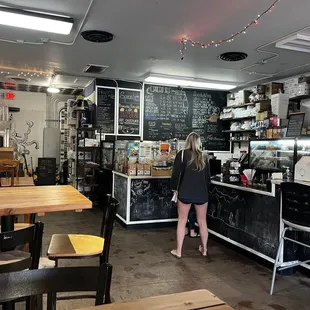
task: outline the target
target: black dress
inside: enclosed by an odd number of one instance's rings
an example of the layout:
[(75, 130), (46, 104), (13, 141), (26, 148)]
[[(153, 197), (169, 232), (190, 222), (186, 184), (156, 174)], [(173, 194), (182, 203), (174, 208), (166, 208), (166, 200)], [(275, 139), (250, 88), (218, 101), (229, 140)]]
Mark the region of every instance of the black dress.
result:
[(171, 181), (171, 189), (176, 191), (178, 187), (179, 177), (180, 179), (180, 183), (178, 193), (178, 197), (181, 202), (188, 204), (193, 204), (200, 205), (208, 202), (209, 194), (208, 194), (210, 182), (210, 172), (208, 160), (205, 154), (205, 159), (206, 163), (205, 167), (202, 171), (197, 170), (195, 163), (189, 164), (191, 157), (191, 150), (184, 150), (183, 164), (182, 161), (182, 150), (177, 155), (174, 164), (172, 176)]

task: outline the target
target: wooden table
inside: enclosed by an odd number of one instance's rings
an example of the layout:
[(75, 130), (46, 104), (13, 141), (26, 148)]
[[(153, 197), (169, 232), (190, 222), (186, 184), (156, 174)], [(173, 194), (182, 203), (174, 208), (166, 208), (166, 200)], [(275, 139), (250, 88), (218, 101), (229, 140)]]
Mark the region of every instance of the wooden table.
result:
[(112, 304), (86, 308), (83, 310), (193, 310), (197, 309), (220, 310), (233, 310), (233, 309), (207, 290), (197, 290), (199, 291), (194, 291), (176, 294), (159, 296), (128, 302), (114, 303)]
[(14, 229), (14, 215), (19, 215), (35, 213), (44, 213), (64, 211), (80, 211), (84, 209), (92, 209), (92, 202), (76, 190), (76, 189), (69, 185), (65, 185), (63, 186), (38, 186), (16, 187), (8, 187), (0, 188), (0, 205), (1, 227), (2, 231), (9, 231)]
[[(34, 186), (34, 182), (32, 177), (18, 177), (20, 178), (15, 177), (14, 182), (14, 186), (20, 187), (21, 186)], [(1, 181), (1, 186), (4, 187), (11, 186), (11, 178), (6, 178), (2, 177), (0, 183)]]

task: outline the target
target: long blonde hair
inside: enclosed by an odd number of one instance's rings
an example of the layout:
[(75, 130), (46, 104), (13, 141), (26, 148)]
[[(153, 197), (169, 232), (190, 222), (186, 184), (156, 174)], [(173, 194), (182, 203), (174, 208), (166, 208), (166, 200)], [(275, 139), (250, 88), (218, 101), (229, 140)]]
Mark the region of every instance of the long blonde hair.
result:
[(184, 147), (184, 150), (191, 150), (191, 158), (189, 162), (189, 164), (195, 163), (196, 167), (196, 169), (200, 171), (204, 169), (206, 164), (204, 158), (203, 154), (201, 150), (201, 142), (200, 137), (197, 133), (193, 132), (187, 136)]

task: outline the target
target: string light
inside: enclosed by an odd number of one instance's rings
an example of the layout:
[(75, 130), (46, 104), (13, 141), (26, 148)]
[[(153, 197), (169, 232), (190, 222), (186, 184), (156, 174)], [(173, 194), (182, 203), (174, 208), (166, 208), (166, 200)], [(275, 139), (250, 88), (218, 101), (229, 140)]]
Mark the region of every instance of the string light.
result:
[(210, 43), (203, 43), (199, 41), (195, 41), (189, 38), (182, 38), (181, 42), (182, 46), (180, 50), (181, 58), (181, 60), (183, 60), (185, 56), (185, 51), (188, 43), (190, 43), (194, 48), (194, 46), (198, 46), (202, 48), (208, 48), (212, 46), (218, 47), (219, 46), (223, 43), (229, 43), (233, 42), (236, 37), (242, 34), (246, 34), (248, 29), (252, 26), (254, 25), (258, 25), (259, 24), (259, 20), (266, 14), (270, 13), (275, 8), (277, 3), (281, 1), (280, 0), (276, 0), (271, 4), (273, 5), (269, 6), (267, 10), (260, 14), (245, 27), (241, 30), (233, 34), (229, 37), (227, 39), (223, 39), (218, 41), (217, 42), (212, 40)]

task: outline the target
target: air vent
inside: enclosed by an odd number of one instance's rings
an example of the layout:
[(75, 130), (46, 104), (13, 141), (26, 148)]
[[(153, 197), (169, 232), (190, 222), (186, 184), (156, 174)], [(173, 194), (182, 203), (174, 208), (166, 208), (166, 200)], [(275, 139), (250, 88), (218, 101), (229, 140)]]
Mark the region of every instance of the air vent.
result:
[(32, 80), (29, 78), (22, 77), (16, 76), (6, 76), (5, 79), (7, 81), (11, 81), (17, 83), (28, 83)]
[(235, 62), (243, 60), (247, 58), (249, 56), (245, 53), (241, 52), (226, 52), (228, 53), (221, 54), (219, 57), (221, 60), (229, 62)]
[(114, 35), (108, 32), (96, 30), (89, 30), (81, 33), (81, 35), (85, 40), (96, 43), (106, 43), (111, 41), (114, 39)]
[(90, 65), (88, 65), (84, 68), (83, 72), (93, 74), (103, 74), (108, 68), (108, 66), (98, 65), (88, 64)]

